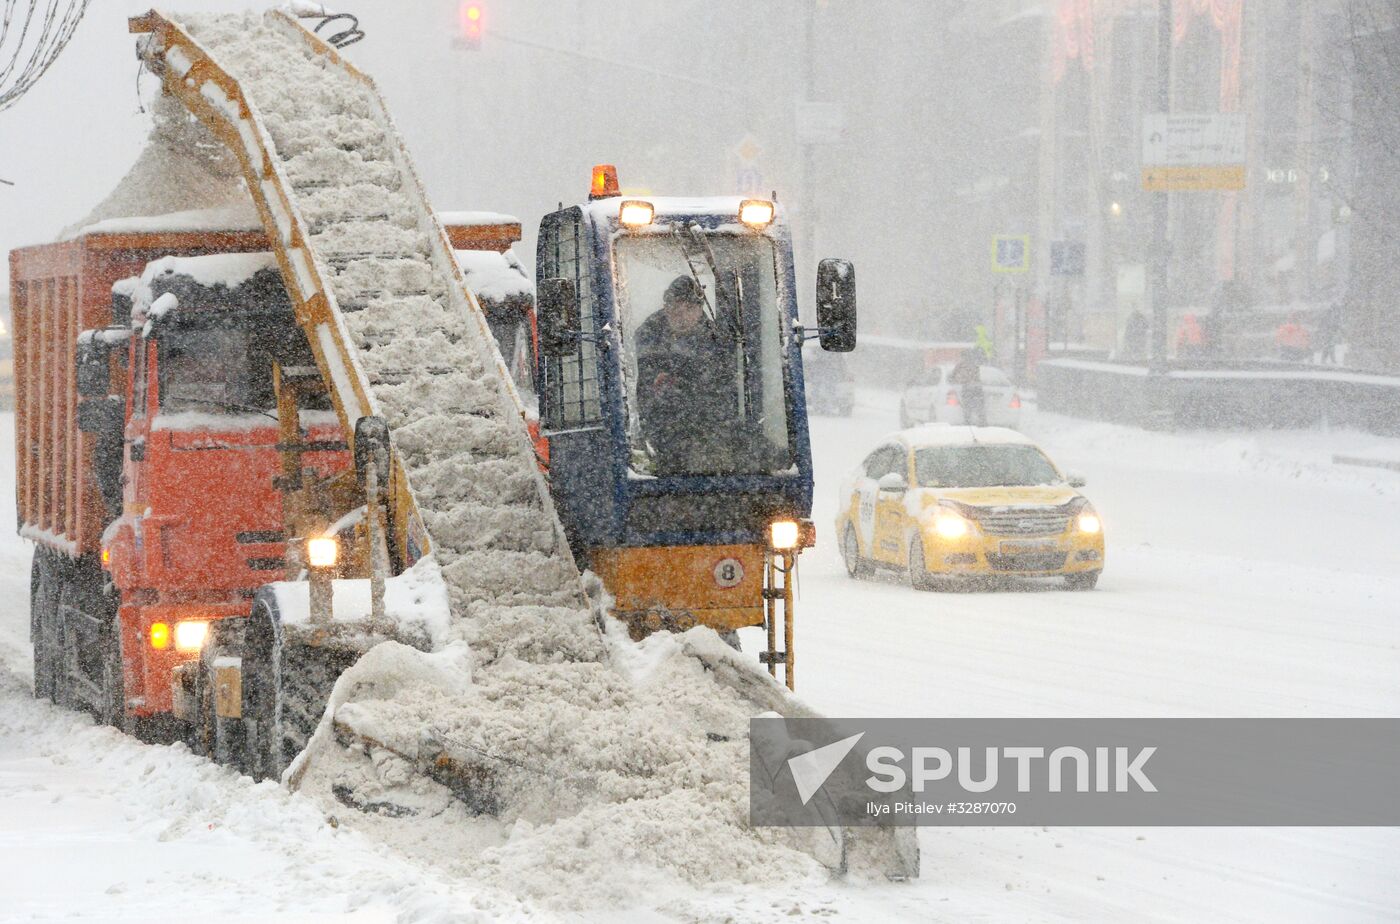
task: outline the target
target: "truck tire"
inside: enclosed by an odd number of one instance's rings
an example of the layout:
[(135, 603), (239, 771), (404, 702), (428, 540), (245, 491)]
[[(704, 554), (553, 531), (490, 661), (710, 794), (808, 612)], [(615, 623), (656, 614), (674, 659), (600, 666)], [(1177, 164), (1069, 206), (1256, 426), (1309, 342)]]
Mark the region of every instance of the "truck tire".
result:
[(859, 542), (854, 527), (848, 523), (844, 533), (841, 550), (843, 559), (848, 576), (852, 578), (859, 578), (867, 576), (871, 573), (872, 569), (869, 563), (859, 553)]
[(130, 735), (134, 727), (126, 707), (125, 674), (122, 632), (119, 619), (113, 617), (102, 638), (102, 672), (97, 717), (98, 721)]
[(921, 539), (916, 537), (910, 545), (908, 561), (909, 578), (913, 588), (922, 591), (932, 591), (937, 589), (938, 585), (936, 580), (927, 569), (924, 547)]
[(57, 612), (54, 578), (48, 552), (40, 547), (35, 549), (31, 571), (30, 598), (31, 620), (31, 637), (33, 648), (33, 681), (35, 698), (55, 701), (56, 689), (56, 660), (58, 647), (56, 625)]
[(54, 653), (54, 701), (60, 707), (76, 711), (86, 711), (90, 704), (80, 694), (74, 674), (79, 656), (78, 619), (72, 616), (73, 610), (80, 610), (82, 603), (80, 590), (75, 570), (69, 561), (59, 562), (55, 571), (57, 576), (55, 624), (57, 644)]

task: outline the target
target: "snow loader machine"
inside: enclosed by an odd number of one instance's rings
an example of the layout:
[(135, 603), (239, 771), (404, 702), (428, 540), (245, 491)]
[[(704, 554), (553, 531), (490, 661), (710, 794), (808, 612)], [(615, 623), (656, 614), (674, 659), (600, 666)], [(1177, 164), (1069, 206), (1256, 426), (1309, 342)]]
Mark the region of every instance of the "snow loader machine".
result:
[[(466, 815), (556, 822), (595, 804), (594, 821), (715, 792), (717, 780), (742, 793), (749, 716), (811, 716), (810, 710), (713, 633), (767, 625), (762, 663), (793, 685), (791, 573), (810, 531), (811, 483), (790, 240), (772, 201), (622, 199), (612, 170), (598, 170), (588, 204), (548, 215), (540, 228), (537, 315), (477, 299), (456, 253), (463, 241), (497, 259), (519, 232), (497, 221), (445, 223), (434, 214), (374, 84), (286, 12), (172, 17), (154, 10), (130, 21), (144, 64), (161, 78), (166, 105), (180, 104), (235, 163), (256, 217), (252, 227), (173, 225), (130, 240), (139, 223), (13, 254), (20, 530), (38, 543), (31, 591), (36, 691), (131, 730), (177, 719), (198, 749), (257, 778), (275, 778), (364, 815), (427, 824)], [(649, 390), (663, 378), (630, 344), (677, 278), (691, 280), (723, 357), (719, 406), (727, 447), (717, 460), (678, 453)], [(917, 847), (911, 829), (830, 827), (792, 841), (833, 870), (860, 864), (896, 879), (917, 875)], [(824, 261), (818, 275), (819, 338), (832, 350), (854, 346), (854, 273), (844, 261)], [(668, 681), (628, 682), (621, 661), (632, 642), (605, 613), (612, 603), (635, 639), (672, 629)], [(505, 361), (528, 336), (538, 391), (539, 432)], [(572, 782), (593, 774), (586, 795), (543, 796), (538, 779), (549, 772)], [(709, 804), (717, 826), (735, 826), (738, 806)], [(655, 766), (658, 753), (688, 754), (703, 765)]]

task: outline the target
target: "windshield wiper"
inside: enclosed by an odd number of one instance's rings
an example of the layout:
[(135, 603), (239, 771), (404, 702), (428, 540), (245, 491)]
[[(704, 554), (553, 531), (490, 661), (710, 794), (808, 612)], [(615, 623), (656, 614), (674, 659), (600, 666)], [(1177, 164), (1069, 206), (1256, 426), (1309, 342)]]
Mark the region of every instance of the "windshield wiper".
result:
[[(702, 296), (706, 313), (713, 324), (717, 324), (717, 316), (716, 309), (711, 303), (704, 286), (700, 279), (693, 259), (685, 244), (685, 240), (681, 235), (680, 228), (673, 226), (671, 233), (677, 244), (687, 264), (687, 268)], [(712, 277), (719, 281), (712, 256), (706, 247), (705, 255), (711, 271)], [(696, 227), (692, 223), (691, 228)]]

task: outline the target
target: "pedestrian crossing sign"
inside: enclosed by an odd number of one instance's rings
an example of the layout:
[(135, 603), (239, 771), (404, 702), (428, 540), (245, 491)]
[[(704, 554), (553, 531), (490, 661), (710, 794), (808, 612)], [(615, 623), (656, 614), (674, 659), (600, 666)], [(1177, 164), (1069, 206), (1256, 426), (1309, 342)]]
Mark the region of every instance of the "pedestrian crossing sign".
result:
[(1030, 236), (998, 235), (993, 238), (992, 259), (994, 273), (1024, 273), (1030, 269)]

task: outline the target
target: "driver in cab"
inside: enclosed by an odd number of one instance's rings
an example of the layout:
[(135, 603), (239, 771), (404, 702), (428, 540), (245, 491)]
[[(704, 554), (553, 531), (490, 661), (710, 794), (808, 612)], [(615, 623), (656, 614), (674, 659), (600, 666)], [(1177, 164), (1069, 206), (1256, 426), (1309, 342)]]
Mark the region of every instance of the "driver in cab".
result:
[(658, 455), (658, 469), (664, 473), (708, 473), (726, 470), (731, 463), (731, 431), (737, 417), (733, 384), (733, 357), (713, 319), (706, 312), (706, 297), (699, 283), (691, 276), (676, 276), (663, 293), (661, 309), (640, 325), (637, 332), (639, 399), (643, 433)]

